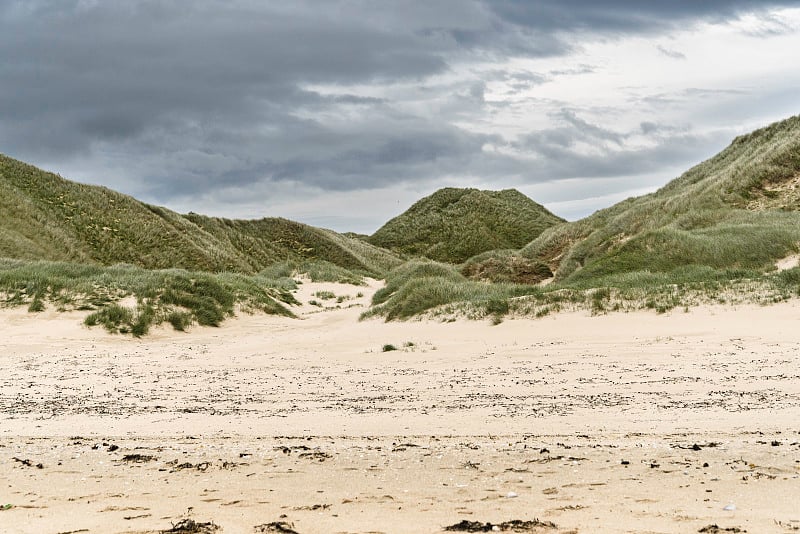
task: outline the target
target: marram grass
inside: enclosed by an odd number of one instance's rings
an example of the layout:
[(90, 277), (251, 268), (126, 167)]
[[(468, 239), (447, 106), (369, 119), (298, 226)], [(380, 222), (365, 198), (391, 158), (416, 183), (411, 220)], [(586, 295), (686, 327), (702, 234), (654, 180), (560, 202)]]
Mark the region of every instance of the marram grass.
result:
[(165, 208), (150, 205), (103, 187), (76, 183), (0, 154), (0, 256), (28, 260), (43, 260), (104, 265), (127, 263), (150, 269), (181, 268), (193, 271), (256, 273), (278, 262), (311, 263), (323, 261), (362, 275), (378, 276), (402, 262), (396, 255), (355, 238), (281, 218), (265, 218), (257, 220), (232, 220), (192, 214), (182, 215)]
[(737, 138), (721, 153), (689, 170), (654, 193), (626, 200), (583, 219), (550, 228), (520, 250), (519, 254), (550, 266), (559, 281), (587, 281), (614, 274), (644, 271), (669, 273), (682, 266), (702, 265), (717, 269), (754, 269), (767, 273), (778, 259), (800, 250), (800, 115)]
[(475, 189), (443, 188), (417, 202), (405, 212), (389, 221), (367, 240), (373, 244), (412, 257), (423, 257), (449, 263), (460, 263), (477, 254), (495, 249), (520, 248), (550, 227), (564, 221), (516, 190), (482, 191)]
[(237, 310), (292, 316), (292, 312), (285, 305), (297, 303), (290, 291), (296, 287), (292, 278), (272, 278), (265, 275), (245, 275), (234, 273), (209, 273), (177, 269), (163, 270), (148, 270), (128, 265), (119, 265), (108, 267), (57, 262), (28, 262), (17, 260), (0, 260), (0, 304), (7, 307), (27, 305), (31, 311), (42, 311), (51, 305), (59, 310), (95, 310), (85, 318), (87, 326), (102, 325), (111, 332), (128, 333), (138, 336), (145, 335), (152, 326), (167, 322), (178, 330), (185, 330), (191, 325), (217, 326)]
[(385, 287), (375, 294), (371, 308), (362, 314), (362, 319), (381, 317), (389, 320), (425, 317), (447, 320), (459, 318), (479, 319), (489, 317), (497, 324), (502, 316), (541, 317), (562, 311), (584, 310), (596, 314), (618, 311), (651, 310), (660, 313), (704, 304), (727, 303), (750, 303), (765, 304), (779, 302), (800, 296), (800, 268), (770, 273), (745, 269), (716, 269), (701, 265), (682, 266), (669, 272), (636, 271), (620, 273), (590, 280), (582, 279), (543, 286), (478, 282), (465, 278), (453, 266), (434, 262), (412, 261), (390, 272)]

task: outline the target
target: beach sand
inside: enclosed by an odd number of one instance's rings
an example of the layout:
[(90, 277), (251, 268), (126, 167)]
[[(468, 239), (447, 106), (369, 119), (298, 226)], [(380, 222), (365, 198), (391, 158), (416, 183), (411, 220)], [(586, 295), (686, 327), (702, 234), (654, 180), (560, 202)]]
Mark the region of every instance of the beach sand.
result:
[(488, 321), (384, 323), (380, 320), (357, 321), (377, 284), (366, 287), (304, 283), (297, 298), (306, 303), (323, 288), (348, 299), (320, 301), (331, 310), (304, 303), (297, 319), (258, 315), (236, 317), (219, 328), (194, 328), (189, 334), (160, 329), (142, 340), (82, 327), (83, 313), (27, 313), (24, 309), (0, 310), (0, 533), (148, 533), (193, 528), (195, 532), (437, 533), (449, 528), (517, 532), (800, 532), (800, 305), (797, 301), (769, 306), (702, 307), (660, 315), (651, 312), (619, 313), (592, 317), (586, 312), (563, 313), (539, 319), (508, 319), (495, 327)]

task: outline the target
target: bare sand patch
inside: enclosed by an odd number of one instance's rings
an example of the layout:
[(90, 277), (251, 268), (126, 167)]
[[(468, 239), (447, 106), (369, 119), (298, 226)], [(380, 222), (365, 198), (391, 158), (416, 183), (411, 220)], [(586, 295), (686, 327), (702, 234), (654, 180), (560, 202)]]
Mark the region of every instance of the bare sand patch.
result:
[(778, 271), (782, 271), (791, 269), (800, 265), (800, 254), (794, 254), (786, 257), (776, 262), (776, 267)]
[[(34, 315), (12, 309), (0, 312), (0, 518), (3, 532), (160, 532), (181, 524), (218, 525), (225, 532), (269, 532), (281, 524), (300, 533), (361, 532), (442, 532), (449, 526), (528, 527), (530, 532), (696, 532), (711, 525), (757, 532), (788, 532), (800, 525), (795, 499), (800, 489), (800, 307), (796, 301), (771, 306), (705, 307), (665, 315), (643, 312), (592, 317), (585, 313), (566, 313), (534, 320), (438, 323), (429, 321), (390, 323), (356, 320), (376, 286), (301, 285), (302, 320), (260, 315), (238, 317), (219, 328), (196, 328), (189, 334), (160, 330), (142, 341), (81, 326), (82, 314)], [(323, 307), (309, 304), (321, 290), (334, 293)], [(384, 344), (394, 344), (399, 350), (383, 353)]]

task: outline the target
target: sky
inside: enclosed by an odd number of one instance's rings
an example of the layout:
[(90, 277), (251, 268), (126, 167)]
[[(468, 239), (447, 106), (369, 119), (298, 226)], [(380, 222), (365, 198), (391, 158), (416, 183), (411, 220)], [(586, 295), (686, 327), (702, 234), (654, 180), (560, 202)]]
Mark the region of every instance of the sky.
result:
[(734, 0), (383, 0), (191, 0), (0, 0), (0, 152), (77, 181), (102, 185), (175, 210), (233, 218), (284, 217), (322, 227), (369, 234), (417, 200), (441, 187), (516, 188), (564, 218), (574, 220), (629, 197), (651, 192), (728, 145), (736, 136), (800, 112), (800, 1)]

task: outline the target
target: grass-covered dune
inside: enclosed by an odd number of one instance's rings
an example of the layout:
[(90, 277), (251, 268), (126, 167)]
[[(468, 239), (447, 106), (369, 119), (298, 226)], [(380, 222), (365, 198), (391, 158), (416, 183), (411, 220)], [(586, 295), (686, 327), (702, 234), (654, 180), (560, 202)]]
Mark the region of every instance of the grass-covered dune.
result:
[(548, 229), (519, 252), (523, 256), (547, 264), (555, 273), (556, 280), (567, 282), (589, 281), (624, 273), (649, 272), (669, 273), (691, 265), (722, 269), (751, 269), (763, 272), (773, 269), (776, 261), (798, 250), (800, 246), (800, 115), (739, 137), (720, 154), (696, 166), (654, 193), (625, 201), (580, 220)]
[(161, 207), (152, 206), (106, 188), (75, 183), (0, 154), (0, 257), (109, 265), (127, 263), (150, 269), (178, 268), (214, 272), (229, 271), (253, 274), (279, 262), (297, 263), (323, 261), (363, 274), (378, 276), (401, 261), (392, 254), (354, 238), (280, 218), (270, 218), (253, 221), (241, 221), (212, 218), (194, 214), (182, 215)]
[(418, 201), (405, 212), (389, 221), (367, 239), (372, 244), (410, 256), (423, 257), (443, 262), (460, 263), (474, 255), (493, 249), (517, 249), (534, 239), (546, 229), (564, 221), (516, 190), (484, 191), (472, 189), (444, 188)]
[(295, 287), (294, 276), (302, 272), (313, 280), (362, 284), (364, 276), (381, 277), (402, 261), (394, 254), (359, 239), (280, 218), (253, 220), (232, 220), (193, 214), (182, 215), (164, 208), (152, 206), (106, 188), (76, 183), (0, 154), (0, 307), (25, 306), (33, 313), (47, 309), (91, 311), (85, 322), (90, 326), (103, 325), (108, 331), (145, 335), (152, 326), (167, 322), (180, 331), (193, 324), (216, 326), (239, 310), (292, 315), (286, 304), (297, 304), (289, 291)]
[(623, 273), (604, 278), (553, 283), (545, 286), (529, 284), (484, 282), (467, 278), (453, 265), (425, 260), (413, 260), (389, 272), (386, 285), (374, 295), (371, 308), (362, 314), (362, 319), (380, 317), (390, 320), (401, 320), (416, 317), (428, 317), (450, 320), (460, 318), (477, 319), (491, 317), (497, 324), (504, 316), (541, 317), (555, 312), (583, 310), (594, 314), (615, 311), (653, 310), (659, 313), (702, 304), (770, 304), (800, 297), (800, 267), (766, 274), (756, 270), (738, 269), (717, 269), (695, 265), (676, 269), (669, 273), (647, 272)]
[[(480, 316), (495, 315), (504, 310), (525, 315), (544, 315), (556, 310), (581, 308), (595, 311), (648, 308), (660, 311), (706, 302), (775, 302), (800, 295), (800, 268), (776, 272), (776, 262), (800, 251), (800, 115), (737, 138), (722, 153), (700, 164), (652, 194), (629, 199), (581, 220), (553, 225), (520, 249), (503, 248), (479, 253), (457, 266), (413, 261), (388, 273), (387, 288), (376, 295), (371, 309), (365, 316), (379, 315), (391, 319), (423, 314)], [(552, 283), (544, 287), (536, 284), (552, 276)]]
[(352, 238), (335, 232), (280, 218), (266, 218), (258, 220), (235, 220), (209, 217), (191, 213), (184, 217), (223, 245), (239, 252), (251, 267), (251, 271), (261, 270), (289, 258), (296, 263), (311, 261), (324, 261), (354, 272), (374, 276), (382, 276), (385, 272), (401, 263), (400, 259), (393, 254), (356, 238)]
[[(800, 117), (794, 117), (738, 138), (718, 155), (693, 168), (655, 193), (627, 200), (574, 223), (562, 221), (516, 191), (487, 192), (470, 189), (444, 189), (424, 199), (369, 237), (340, 234), (281, 219), (244, 221), (178, 214), (102, 188), (77, 184), (8, 158), (0, 157), (0, 255), (20, 259), (0, 261), (0, 305), (27, 305), (32, 312), (50, 305), (65, 309), (93, 309), (89, 322), (104, 323), (108, 329), (143, 334), (151, 324), (167, 321), (179, 329), (191, 324), (216, 324), (238, 307), (287, 314), (296, 272), (309, 273), (313, 279), (359, 283), (365, 275), (387, 278), (364, 317), (403, 319), (423, 314), (499, 318), (508, 313), (539, 317), (557, 310), (583, 308), (597, 312), (646, 308), (662, 311), (703, 302), (776, 302), (800, 295), (800, 267), (776, 272), (776, 262), (800, 251)], [(124, 310), (118, 300), (132, 296), (136, 304)], [(395, 253), (417, 257), (403, 264)]]
[(90, 326), (101, 324), (111, 332), (130, 333), (138, 337), (146, 334), (152, 326), (167, 322), (177, 330), (184, 330), (193, 324), (205, 326), (217, 326), (237, 310), (292, 316), (286, 304), (298, 304), (290, 291), (296, 288), (294, 280), (274, 270), (252, 275), (190, 271), (180, 269), (150, 270), (130, 265), (105, 266), (57, 262), (0, 259), (0, 307), (27, 306), (29, 312), (41, 312), (51, 307), (59, 311), (92, 310), (85, 322)]
[(399, 319), (407, 319), (441, 306), (454, 303), (475, 308), (473, 315), (481, 316), (492, 313), (502, 315), (508, 312), (508, 299), (512, 297), (540, 293), (539, 287), (507, 283), (484, 283), (466, 279), (453, 265), (426, 260), (413, 260), (389, 272), (385, 287), (376, 292), (372, 300), (372, 308), (363, 314), (362, 318), (382, 316), (388, 320)]

